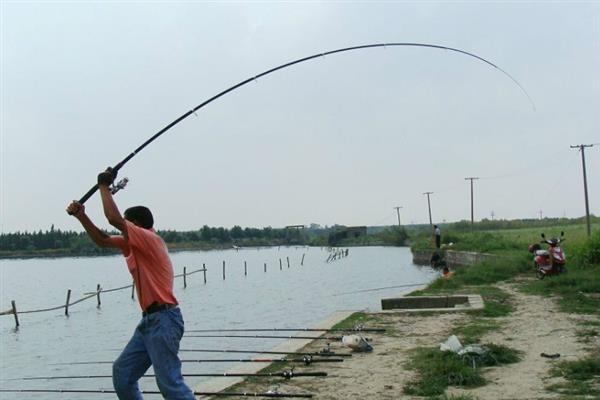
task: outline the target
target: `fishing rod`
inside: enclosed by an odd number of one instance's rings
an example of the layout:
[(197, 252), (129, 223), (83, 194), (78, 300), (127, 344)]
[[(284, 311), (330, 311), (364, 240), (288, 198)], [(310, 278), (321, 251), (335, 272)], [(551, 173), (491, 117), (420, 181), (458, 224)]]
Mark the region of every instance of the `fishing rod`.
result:
[(229, 329), (206, 329), (186, 330), (186, 332), (206, 333), (215, 332), (246, 332), (250, 331), (259, 332), (268, 332), (272, 331), (277, 332), (298, 331), (313, 332), (361, 332), (378, 333), (382, 333), (386, 331), (384, 328), (365, 328), (358, 326), (358, 327), (346, 329), (338, 328), (325, 329), (313, 328), (263, 328), (253, 329), (249, 328)]
[(335, 357), (350, 357), (353, 355), (350, 353), (337, 353), (330, 350), (329, 347), (327, 347), (317, 352), (296, 352), (274, 351), (265, 351), (241, 350), (219, 349), (180, 349), (179, 352), (196, 352), (219, 353), (240, 353), (263, 354), (288, 355), (307, 356)]
[[(296, 372), (292, 369), (279, 372), (253, 373), (202, 373), (182, 374), (183, 377), (281, 377), (286, 379), (290, 379), (294, 377), (322, 377), (327, 376), (327, 372)], [(47, 380), (70, 379), (93, 379), (112, 378), (112, 375), (73, 375), (69, 376), (49, 376), (29, 377), (2, 379), (5, 380)], [(145, 378), (154, 378), (157, 376), (153, 374), (147, 374), (142, 377)]]
[[(192, 393), (196, 396), (244, 397), (286, 398), (312, 398), (314, 395), (307, 393), (295, 393), (297, 394), (272, 392), (273, 391), (263, 392), (207, 392), (195, 391)], [(116, 391), (112, 390), (106, 390), (64, 389), (0, 389), (0, 392), (7, 393), (63, 393), (108, 394), (116, 394)], [(140, 390), (141, 393), (145, 395), (161, 395), (161, 391), (150, 391)]]
[[(535, 104), (523, 86), (513, 77), (507, 72), (495, 64), (473, 53), (459, 49), (441, 45), (421, 43), (399, 42), (393, 42), (391, 43), (382, 43), (361, 45), (337, 49), (315, 54), (288, 62), (265, 71), (257, 75), (248, 78), (224, 90), (203, 102), (185, 113), (156, 133), (138, 147), (112, 168), (115, 175), (123, 166), (148, 145), (180, 122), (208, 104), (230, 92), (239, 88), (262, 77), (277, 71), (303, 62), (333, 54), (363, 49), (375, 48), (400, 47), (416, 47), (450, 51), (466, 55), (481, 61), (501, 72), (516, 84), (526, 96), (535, 111)], [(97, 183), (86, 193), (80, 198), (79, 203), (84, 204), (98, 189)]]
[[(184, 335), (184, 337), (211, 338), (262, 338), (285, 339), (299, 339), (320, 340), (324, 340), (341, 341), (344, 336), (319, 336), (315, 337), (309, 336), (288, 336), (266, 335)], [(367, 341), (372, 341), (368, 337)]]
[[(262, 363), (282, 363), (286, 362), (293, 363), (302, 363), (307, 366), (313, 363), (328, 362), (344, 362), (343, 358), (334, 358), (330, 357), (321, 359), (320, 357), (316, 359), (310, 355), (306, 355), (301, 358), (280, 358), (276, 359), (270, 358), (234, 359), (209, 359), (179, 360), (183, 363), (226, 363), (230, 362), (243, 363), (249, 363), (253, 362)], [(55, 363), (50, 365), (85, 365), (108, 364), (113, 364), (115, 361), (85, 361), (83, 362)]]

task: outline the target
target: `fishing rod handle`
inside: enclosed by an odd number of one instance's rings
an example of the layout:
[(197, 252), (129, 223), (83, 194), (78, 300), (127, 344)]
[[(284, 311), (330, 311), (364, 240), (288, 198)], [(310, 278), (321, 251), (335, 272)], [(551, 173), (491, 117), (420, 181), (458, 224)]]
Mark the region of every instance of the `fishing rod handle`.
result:
[[(91, 189), (80, 198), (79, 202), (80, 204), (84, 204), (99, 188), (98, 184), (95, 184)], [(112, 170), (115, 174), (115, 179), (117, 173), (127, 161), (129, 161), (136, 153), (137, 152), (133, 152), (130, 154), (124, 159), (113, 167), (112, 166)]]
[(79, 202), (80, 204), (84, 204), (98, 189), (99, 188), (98, 184), (95, 184), (89, 191), (80, 198)]

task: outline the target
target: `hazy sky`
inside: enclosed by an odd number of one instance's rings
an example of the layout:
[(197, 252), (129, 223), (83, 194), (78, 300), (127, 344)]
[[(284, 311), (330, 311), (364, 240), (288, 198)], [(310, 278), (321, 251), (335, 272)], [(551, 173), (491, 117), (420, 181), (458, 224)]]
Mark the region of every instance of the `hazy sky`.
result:
[[(518, 86), (499, 71), (471, 57), (442, 50), (403, 47), (363, 50), (328, 56), (273, 73), (224, 96), (173, 128), (137, 155), (119, 173), (130, 178), (130, 186), (116, 196), (120, 208), (143, 203), (154, 211), (157, 228), (186, 230), (207, 226), (282, 226), (296, 224), (382, 225), (396, 223), (395, 206), (402, 206), (402, 222), (428, 223), (426, 191), (430, 191), (434, 222), (470, 219), (470, 186), (464, 177), (482, 177), (475, 184), (475, 218), (529, 218), (543, 216), (577, 217), (585, 214), (580, 153), (568, 145), (600, 142), (600, 2), (226, 2), (17, 2), (1, 1), (1, 183), (0, 228), (2, 232), (58, 228), (80, 230), (78, 223), (63, 211), (71, 200), (80, 198), (95, 182), (98, 171), (119, 161), (171, 121), (231, 85), (283, 63), (309, 55), (348, 46), (386, 42), (419, 42), (455, 47), (476, 54), (500, 66), (520, 82), (536, 104), (536, 111)], [(600, 147), (586, 150), (591, 213), (600, 214)], [(104, 228), (98, 195), (86, 202), (88, 213)]]

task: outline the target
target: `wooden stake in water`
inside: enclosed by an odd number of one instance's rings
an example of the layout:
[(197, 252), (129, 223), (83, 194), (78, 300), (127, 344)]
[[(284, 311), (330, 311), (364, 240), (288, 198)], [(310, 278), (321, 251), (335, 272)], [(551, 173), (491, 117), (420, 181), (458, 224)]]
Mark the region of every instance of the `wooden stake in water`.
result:
[(279, 260), (280, 270), (282, 270), (282, 262), (281, 257)]
[(68, 289), (67, 293), (67, 297), (65, 307), (65, 315), (68, 316), (68, 311), (70, 299), (71, 293), (71, 289)]
[(247, 263), (248, 262), (244, 261), (244, 275), (247, 276)]
[(268, 264), (264, 263), (264, 272), (267, 272), (267, 265)]
[(223, 280), (225, 280), (225, 261), (223, 261)]
[(206, 273), (206, 267), (204, 262), (203, 264), (203, 270), (204, 284), (208, 283), (207, 282)]
[(187, 288), (186, 271), (186, 267), (183, 267), (183, 275), (184, 289)]
[(289, 257), (286, 257), (287, 261), (287, 267), (290, 268), (290, 264)]
[(134, 300), (135, 288), (135, 281), (133, 281), (132, 284), (132, 286), (131, 299)]
[(101, 288), (100, 284), (97, 284), (97, 308), (100, 308), (101, 306), (101, 301), (100, 296)]
[(17, 312), (16, 303), (13, 299), (11, 302), (12, 308), (12, 312), (14, 316), (17, 329), (19, 326), (18, 314)]
[(305, 257), (305, 253), (303, 253), (301, 261), (301, 264), (299, 265), (303, 266), (304, 259)]

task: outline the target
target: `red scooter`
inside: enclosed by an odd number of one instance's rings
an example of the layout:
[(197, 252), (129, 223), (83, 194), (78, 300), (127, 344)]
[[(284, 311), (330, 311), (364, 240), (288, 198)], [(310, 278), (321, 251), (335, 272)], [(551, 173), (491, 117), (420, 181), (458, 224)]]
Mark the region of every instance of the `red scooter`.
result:
[(534, 263), (536, 270), (536, 275), (539, 279), (543, 279), (547, 276), (558, 275), (567, 272), (565, 265), (566, 264), (566, 260), (564, 252), (560, 246), (560, 243), (564, 241), (564, 232), (561, 232), (560, 237), (556, 238), (547, 239), (544, 233), (540, 234), (543, 239), (540, 243), (544, 243), (548, 246), (547, 250), (542, 249), (538, 243), (529, 246), (529, 251), (534, 254)]

